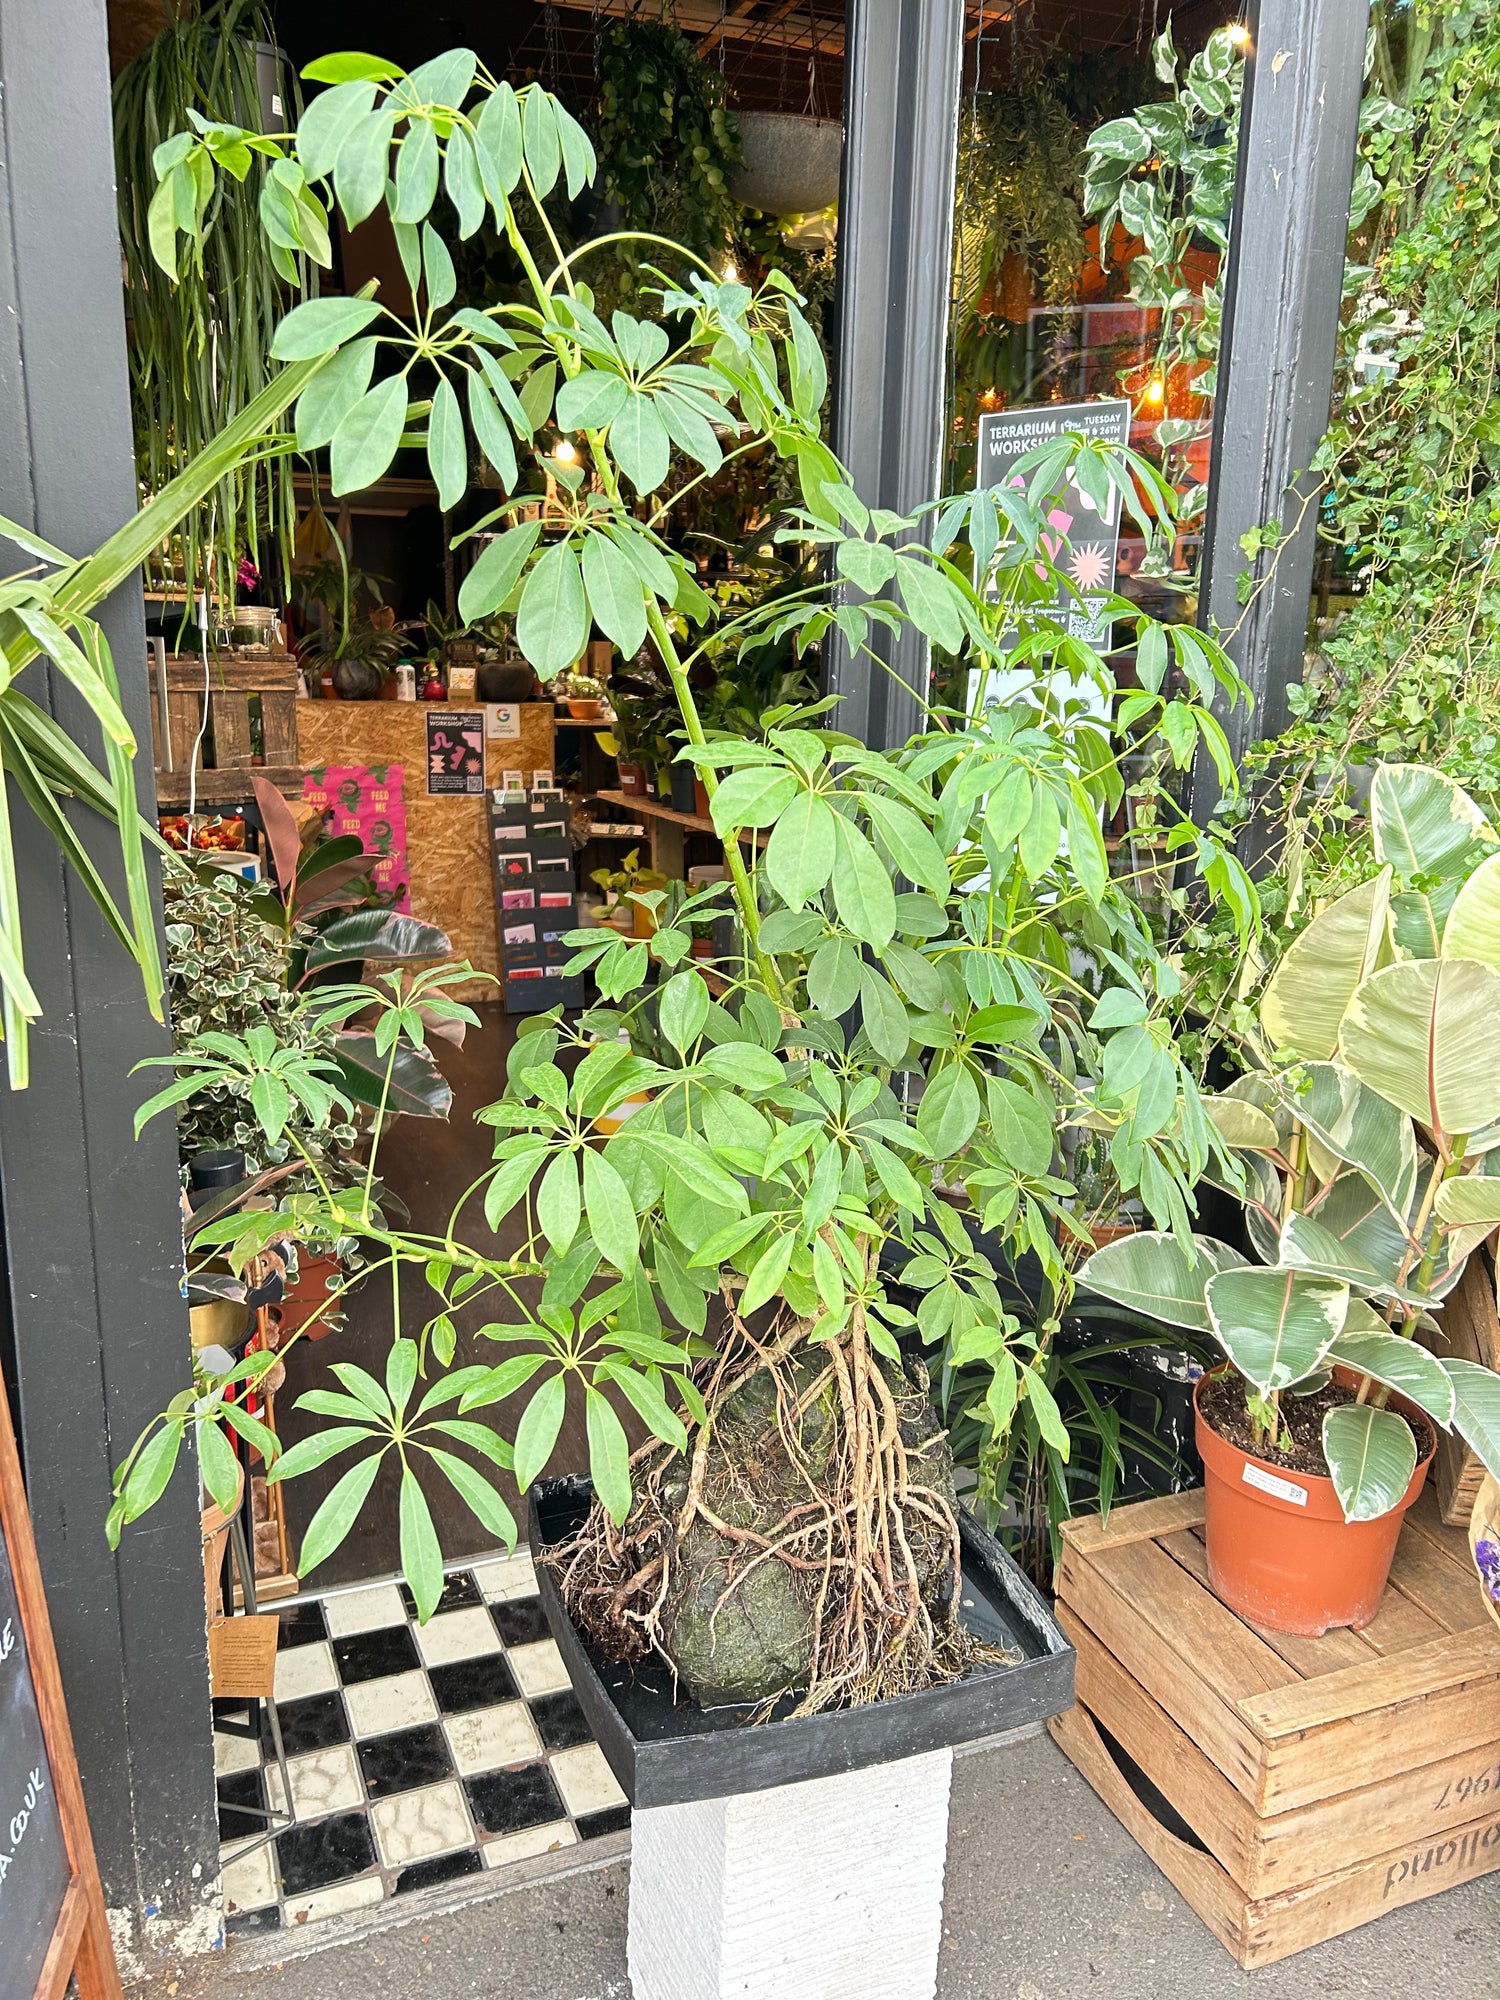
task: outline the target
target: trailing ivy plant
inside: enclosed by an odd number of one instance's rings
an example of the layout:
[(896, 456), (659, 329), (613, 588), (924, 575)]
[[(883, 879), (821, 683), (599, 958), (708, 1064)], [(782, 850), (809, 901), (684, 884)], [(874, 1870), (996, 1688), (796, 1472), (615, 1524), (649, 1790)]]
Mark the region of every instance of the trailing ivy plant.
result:
[[(1326, 476), (1317, 529), (1350, 580), (1330, 630), (1313, 646), (1302, 684), (1289, 690), (1294, 720), (1278, 740), (1251, 748), (1245, 776), (1271, 826), (1268, 852), (1277, 866), (1262, 899), (1268, 926), (1256, 946), (1265, 966), (1307, 925), (1318, 901), (1357, 879), (1371, 765), (1388, 760), (1437, 764), (1491, 808), (1500, 796), (1500, 598), (1495, 569), (1500, 460), (1491, 408), (1500, 350), (1500, 251), (1485, 220), (1498, 206), (1492, 127), (1500, 113), (1500, 34), (1490, 10), (1457, 0), (1376, 10), (1361, 134), (1332, 421), (1313, 468)], [(1210, 911), (1186, 935), (1186, 969), (1201, 1014), (1240, 1026), (1257, 968), (1244, 966), (1236, 941)], [(1251, 561), (1283, 538), (1275, 521), (1246, 540)]]
[(1344, 766), (1381, 759), (1427, 757), (1490, 803), (1500, 796), (1500, 574), (1496, 574), (1500, 509), (1500, 432), (1493, 411), (1500, 352), (1500, 254), (1490, 222), (1500, 208), (1500, 178), (1492, 130), (1500, 113), (1500, 29), (1489, 10), (1450, 4), (1420, 11), (1409, 25), (1414, 68), (1404, 107), (1375, 126), (1382, 186), (1380, 224), (1341, 356), (1341, 395), (1317, 464), (1329, 477), (1323, 531), (1364, 588), (1322, 644), (1303, 688), (1293, 691), (1297, 722), (1283, 743), (1260, 757), (1279, 774), (1286, 810), (1333, 834), (1360, 799), (1342, 785)]
[[(1142, 246), (1128, 265), (1130, 298), (1158, 316), (1154, 369), (1162, 379), (1173, 366), (1185, 371), (1192, 391), (1207, 402), (1215, 395), (1223, 288), (1209, 283), (1194, 291), (1187, 268), (1190, 252), (1206, 244), (1226, 255), (1238, 149), (1243, 72), (1243, 50), (1226, 28), (1213, 31), (1204, 47), (1184, 65), (1175, 50), (1170, 22), (1152, 46), (1155, 76), (1171, 95), (1099, 126), (1088, 138), (1082, 205), (1098, 222), (1101, 261), (1107, 262), (1116, 225)], [(1188, 446), (1208, 431), (1206, 415), (1164, 417), (1155, 430), (1164, 464), (1178, 486), (1185, 485)], [(1202, 512), (1207, 491), (1197, 486), (1184, 491), (1179, 510), (1185, 523)]]
[[(681, 242), (700, 258), (719, 265), (728, 256), (744, 213), (730, 192), (730, 177), (742, 158), (738, 128), (727, 105), (724, 76), (702, 58), (674, 21), (631, 19), (612, 23), (601, 37), (599, 56), (598, 150), (602, 196), (617, 207), (619, 228), (633, 236), (647, 234)], [(626, 295), (635, 292), (642, 246), (627, 239), (616, 246)]]
[[(220, 0), (203, 8), (173, 7), (169, 25), (121, 72), (114, 85), (115, 153), (137, 467), (145, 491), (151, 495), (208, 446), (216, 431), (255, 398), (268, 381), (270, 334), (302, 287), (303, 261), (288, 217), (301, 203), (300, 229), (324, 243), (320, 209), (257, 148), (261, 125), (256, 43), (276, 41), (268, 11), (256, 0)], [(147, 557), (151, 581), (183, 590), (187, 617), (194, 590), (208, 587), (220, 603), (232, 602), (236, 569), (242, 556), (263, 568), (267, 539), (288, 570), (297, 515), (286, 458), (252, 456), (236, 464), (216, 489), (210, 508), (189, 513), (175, 537)], [(199, 135), (227, 128), (237, 129), (233, 142), (218, 145), (219, 177), (174, 171)], [(191, 216), (198, 222), (177, 269), (176, 223)]]
[[(360, 1234), (392, 1279), (395, 1332), (382, 1374), (340, 1363), (340, 1388), (304, 1399), (328, 1423), (271, 1465), (278, 1480), (355, 1452), (307, 1531), (304, 1568), (336, 1548), (363, 1506), (384, 1456), (401, 1463), (401, 1558), (424, 1618), (441, 1593), (441, 1551), (414, 1463), (422, 1452), (497, 1537), (516, 1527), (488, 1472), (511, 1465), (524, 1491), (553, 1457), (570, 1395), (582, 1404), (597, 1506), (565, 1559), (568, 1602), (598, 1642), (622, 1658), (656, 1645), (707, 1699), (719, 1670), (691, 1640), (694, 1565), (755, 1549), (746, 1571), (791, 1609), (774, 1657), (741, 1658), (739, 1699), (802, 1686), (804, 1709), (872, 1699), (963, 1673), (977, 1655), (958, 1618), (951, 1462), (904, 1336), (949, 1364), (984, 1370), (983, 1404), (997, 1433), (1026, 1413), (1061, 1454), (1069, 1445), (1043, 1356), (1056, 1322), (1019, 1328), (977, 1235), (994, 1231), (1004, 1259), (1035, 1255), (1062, 1306), (1086, 1235), (1063, 1141), (1072, 1129), (1099, 1134), (1118, 1182), (1166, 1232), (1188, 1239), (1199, 1178), (1239, 1172), (1177, 1056), (1167, 1021), (1177, 982), (1102, 837), (1140, 739), (1181, 767), (1204, 747), (1234, 783), (1213, 702), (1241, 691), (1214, 641), (1111, 602), (1133, 626), (1142, 687), (1120, 699), (1104, 660), (1052, 614), (1060, 584), (1045, 497), (1069, 476), (1102, 508), (1117, 499), (1149, 541), (1172, 531), (1170, 492), (1131, 451), (1065, 436), (1023, 460), (1018, 487), (970, 493), (903, 516), (865, 506), (819, 435), (823, 357), (790, 284), (773, 272), (754, 290), (671, 250), (645, 315), (598, 316), (583, 280), (591, 246), (564, 257), (547, 237), (546, 195), (594, 172), (586, 136), (539, 85), (515, 92), (460, 49), (408, 73), (363, 55), (328, 58), (308, 73), (330, 84), (285, 147), (354, 221), (386, 202), (405, 254), (420, 260), (430, 310), (413, 330), (372, 301), (323, 299), (296, 308), (274, 337), (280, 355), (334, 353), (297, 407), (298, 437), (331, 441), (335, 489), (365, 485), (417, 433), (444, 495), (462, 490), (468, 417), (497, 478), (511, 490), (540, 433), (573, 435), (551, 540), (504, 501), (460, 596), (468, 619), (514, 610), (518, 645), (545, 679), (570, 669), (594, 625), (632, 658), (649, 634), (676, 700), (685, 760), (702, 776), (724, 846), (738, 942), (711, 985), (690, 962), (693, 929), (725, 896), (646, 894), (663, 919), (650, 939), (580, 931), (571, 969), (593, 971), (601, 1003), (570, 1024), (557, 1011), (528, 1020), (508, 1057), (505, 1094), (477, 1116), (495, 1132), (494, 1164), (433, 1235), (390, 1228), (362, 1190), (326, 1189), (326, 1235)], [(906, 625), (1014, 688), (1004, 705), (930, 718), (909, 745), (879, 753), (840, 732), (826, 702), (767, 710), (755, 738), (707, 737), (693, 687), (702, 658), (763, 638), (809, 647), (836, 623), (857, 654), (876, 628)], [(673, 445), (711, 473), (727, 453), (794, 463), (802, 502), (780, 535), (821, 548), (840, 595), (819, 580), (724, 623), (664, 534)], [(153, 1504), (188, 1429), (196, 1428), (211, 1491), (226, 1469), (214, 1437), (237, 1409), (240, 1374), (187, 1388), (119, 1468), (112, 1533)], [(529, 276), (526, 299), (452, 311), (438, 185), (471, 232), (487, 207)], [(374, 1008), (376, 1054), (422, 1042), (442, 981), (395, 971), (325, 1006)], [(1242, 869), (1162, 798), (1168, 846), (1253, 926), (1255, 894)], [(267, 1062), (250, 1036), (183, 1052), (199, 1088), (217, 1064), (250, 1087)], [(476, 1315), (504, 1358), (451, 1373), (459, 1312)], [(759, 1628), (735, 1565), (708, 1635)], [(398, 1274), (425, 1274), (430, 1316), (405, 1319)], [(510, 1439), (470, 1413), (524, 1399)], [(725, 1525), (730, 1486), (761, 1480), (750, 1512)], [(921, 1304), (903, 1309), (888, 1287), (892, 1259)], [(620, 1407), (654, 1440), (633, 1455)], [(518, 1247), (497, 1258), (491, 1233), (505, 1227)]]

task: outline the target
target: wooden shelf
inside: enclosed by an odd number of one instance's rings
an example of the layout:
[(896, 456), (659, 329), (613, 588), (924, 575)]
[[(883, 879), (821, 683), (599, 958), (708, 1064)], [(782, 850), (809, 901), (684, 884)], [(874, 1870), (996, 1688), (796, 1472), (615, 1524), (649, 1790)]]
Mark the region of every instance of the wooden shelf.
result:
[(197, 655), (166, 655), (167, 686), (169, 693), (202, 694), (206, 683), (210, 693), (226, 690), (253, 692), (296, 690), (299, 662), (291, 655), (237, 655), (228, 653), (209, 657), (206, 677), (203, 660)]
[(615, 726), (615, 717), (580, 718), (569, 715), (555, 714), (555, 727), (585, 730), (609, 730)]
[[(198, 809), (216, 812), (229, 805), (252, 805), (255, 801), (252, 773), (266, 779), (285, 795), (300, 797), (304, 775), (302, 766), (257, 766), (199, 769), (193, 795)], [(157, 804), (161, 814), (185, 813), (189, 799), (189, 775), (186, 769), (156, 772)]]
[(687, 830), (714, 835), (716, 831), (711, 818), (690, 813), (684, 813), (643, 795), (614, 790), (600, 790), (590, 795), (635, 814), (670, 822)]

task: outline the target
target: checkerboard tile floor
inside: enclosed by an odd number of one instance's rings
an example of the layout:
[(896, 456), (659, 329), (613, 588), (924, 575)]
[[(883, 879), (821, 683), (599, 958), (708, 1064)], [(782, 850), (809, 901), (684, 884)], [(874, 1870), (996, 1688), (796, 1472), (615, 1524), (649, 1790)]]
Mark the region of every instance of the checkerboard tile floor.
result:
[[(528, 1553), (450, 1573), (438, 1610), (423, 1628), (405, 1585), (385, 1583), (277, 1607), (282, 1621), (276, 1689), (295, 1823), (257, 1845), (265, 1825), (246, 1808), (283, 1808), (283, 1784), (264, 1721), (259, 1742), (221, 1728), (215, 1735), (226, 1930), (233, 1934), (297, 1925), (615, 1832), (629, 1823), (629, 1809), (571, 1691), (560, 1655), (548, 1634)], [(236, 1704), (216, 1703), (220, 1721), (234, 1720)]]

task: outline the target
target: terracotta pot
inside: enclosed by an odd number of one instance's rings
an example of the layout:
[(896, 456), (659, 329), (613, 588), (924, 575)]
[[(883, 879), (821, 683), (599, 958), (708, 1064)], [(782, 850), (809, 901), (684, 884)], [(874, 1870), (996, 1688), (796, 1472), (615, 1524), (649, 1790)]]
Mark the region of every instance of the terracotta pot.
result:
[(237, 1469), (236, 1497), (232, 1508), (226, 1512), (204, 1491), (200, 1518), (202, 1541), (206, 1608), (210, 1625), (225, 1618), (221, 1579), (224, 1549), (234, 1515), (239, 1511), (244, 1489), (244, 1469), (240, 1465)]
[(694, 810), (699, 817), (706, 818), (710, 816), (710, 803), (706, 786), (701, 778), (695, 777), (694, 782)]
[(567, 705), (571, 716), (576, 719), (593, 720), (599, 718), (602, 712), (602, 699), (577, 698), (569, 697)]
[[(1288, 1471), (1246, 1453), (1214, 1430), (1201, 1411), (1204, 1376), (1194, 1391), (1195, 1437), (1205, 1465), (1205, 1532), (1210, 1583), (1218, 1598), (1250, 1623), (1278, 1631), (1317, 1638), (1333, 1627), (1365, 1628), (1378, 1611), (1405, 1513), (1421, 1493), (1437, 1444), (1420, 1459), (1401, 1503), (1374, 1521), (1346, 1522), (1330, 1478)], [(1416, 1415), (1413, 1406), (1393, 1394), (1390, 1407)]]
[(1132, 1222), (1095, 1223), (1089, 1227), (1089, 1234), (1096, 1249), (1138, 1232), (1138, 1225)]
[(299, 1255), (297, 1279), (285, 1291), (279, 1307), (281, 1331), (288, 1338), (306, 1326), (306, 1337), (316, 1341), (335, 1331), (334, 1319), (342, 1313), (342, 1302), (328, 1292), (326, 1280), (337, 1277), (341, 1268), (337, 1259), (329, 1255), (313, 1256)]
[(629, 906), (632, 912), (632, 933), (635, 939), (649, 939), (654, 935), (658, 927), (657, 920), (652, 910), (647, 906), (636, 903)]
[(384, 701), (394, 701), (398, 699), (398, 687), (395, 675), (382, 676), (376, 699)]
[(622, 760), (618, 762), (618, 770), (620, 781), (620, 788), (623, 793), (634, 796), (645, 796), (647, 788), (647, 772), (643, 765)]
[(693, 939), (690, 948), (690, 955), (693, 960), (704, 961), (712, 961), (714, 957), (714, 947), (712, 939)]
[(607, 1138), (614, 1136), (627, 1121), (652, 1101), (652, 1093), (648, 1091), (639, 1091), (624, 1099), (607, 1113), (600, 1114), (594, 1121), (594, 1129)]

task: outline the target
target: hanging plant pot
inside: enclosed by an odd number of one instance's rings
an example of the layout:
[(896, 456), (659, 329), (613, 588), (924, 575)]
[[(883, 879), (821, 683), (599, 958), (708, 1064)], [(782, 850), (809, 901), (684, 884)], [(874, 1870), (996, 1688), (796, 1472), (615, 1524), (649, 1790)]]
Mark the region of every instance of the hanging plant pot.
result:
[(1034, 294), (1033, 277), (1029, 261), (1021, 251), (1010, 249), (1005, 252), (1002, 263), (1000, 283), (1000, 308), (1005, 319), (1013, 324), (1025, 326), (1029, 318)]
[(841, 122), (782, 113), (746, 113), (739, 116), (744, 161), (731, 177), (731, 191), (737, 201), (771, 215), (805, 214), (823, 210), (839, 197), (843, 133)]
[(1335, 1627), (1364, 1628), (1374, 1618), (1384, 1592), (1405, 1513), (1420, 1495), (1436, 1448), (1436, 1435), (1416, 1407), (1394, 1394), (1389, 1403), (1430, 1440), (1399, 1503), (1387, 1513), (1366, 1521), (1346, 1521), (1331, 1478), (1287, 1469), (1251, 1455), (1215, 1429), (1203, 1413), (1204, 1388), (1224, 1378), (1218, 1373), (1201, 1377), (1194, 1392), (1196, 1441), (1205, 1466), (1205, 1534), (1209, 1579), (1216, 1596), (1248, 1622), (1281, 1632), (1317, 1637)]

